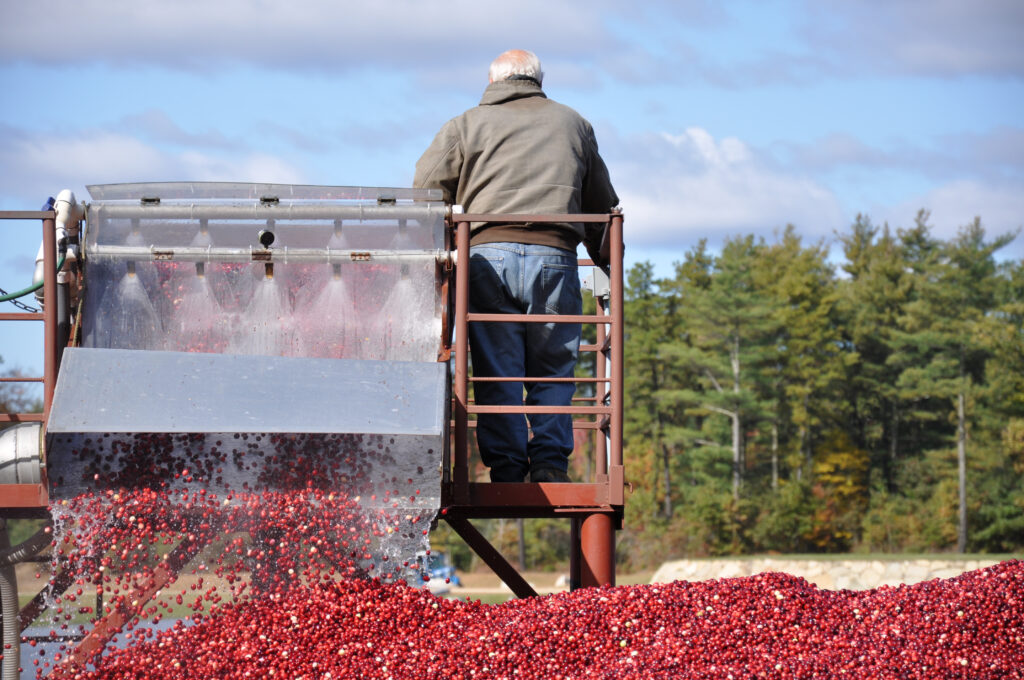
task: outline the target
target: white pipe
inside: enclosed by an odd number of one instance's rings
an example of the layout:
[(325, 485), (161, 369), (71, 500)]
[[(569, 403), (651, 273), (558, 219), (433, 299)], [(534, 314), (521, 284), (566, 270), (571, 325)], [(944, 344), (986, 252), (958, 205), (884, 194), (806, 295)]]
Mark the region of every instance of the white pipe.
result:
[[(77, 232), (78, 223), (84, 215), (84, 206), (77, 203), (74, 193), (66, 188), (58, 194), (54, 204), (54, 210), (56, 214), (55, 225), (56, 239), (58, 243), (69, 235)], [(45, 269), (44, 265), (45, 251), (42, 243), (37, 253), (33, 278), (33, 285), (42, 282), (45, 277)], [(41, 304), (43, 301), (43, 288), (39, 288), (34, 296)], [(62, 270), (58, 275), (57, 283), (66, 283), (66, 275)], [(69, 257), (73, 257), (73, 251), (69, 249)]]
[[(72, 191), (65, 189), (58, 194), (54, 207), (56, 213), (55, 226), (57, 243), (59, 244), (62, 238), (76, 235), (78, 231), (78, 224), (85, 214), (84, 204), (78, 204)], [(67, 283), (65, 271), (59, 271), (57, 280), (58, 284)], [(74, 249), (68, 248), (68, 260), (74, 259)]]
[[(36, 256), (32, 285), (35, 285), (43, 281), (45, 277), (45, 268), (44, 263), (45, 251), (43, 243), (41, 243)], [(35, 297), (38, 302), (42, 302), (44, 295), (42, 286), (35, 293)]]

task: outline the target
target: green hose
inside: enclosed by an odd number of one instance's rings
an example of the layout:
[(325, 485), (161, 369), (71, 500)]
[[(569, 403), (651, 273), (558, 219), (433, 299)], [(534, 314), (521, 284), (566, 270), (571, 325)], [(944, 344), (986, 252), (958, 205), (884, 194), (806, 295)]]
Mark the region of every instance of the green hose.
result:
[[(24, 296), (34, 292), (44, 285), (44, 281), (42, 281), (22, 290), (11, 293), (0, 295), (0, 302), (7, 302)], [(66, 254), (59, 259), (56, 268), (58, 272), (64, 265), (66, 258)]]

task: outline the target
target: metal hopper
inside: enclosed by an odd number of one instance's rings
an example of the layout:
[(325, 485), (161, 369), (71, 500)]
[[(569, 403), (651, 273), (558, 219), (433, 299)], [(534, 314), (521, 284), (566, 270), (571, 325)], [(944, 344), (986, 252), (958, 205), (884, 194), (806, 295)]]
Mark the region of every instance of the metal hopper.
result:
[(83, 246), (87, 285), (80, 319), (82, 346), (65, 351), (47, 430), (47, 458), (57, 499), (97, 488), (166, 484), (188, 469), (191, 478), (224, 490), (264, 490), (311, 484), (359, 493), (396, 476), (415, 480), (437, 504), (441, 457), (447, 438), (448, 363), (439, 363), (445, 310), (442, 275), (446, 255), (444, 206), (431, 191), (271, 185), (174, 183), (92, 186)]

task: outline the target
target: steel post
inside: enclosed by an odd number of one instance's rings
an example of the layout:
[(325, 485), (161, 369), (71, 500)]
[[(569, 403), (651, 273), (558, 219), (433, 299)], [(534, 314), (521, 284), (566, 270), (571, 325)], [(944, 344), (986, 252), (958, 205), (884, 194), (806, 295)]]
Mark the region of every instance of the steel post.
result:
[(604, 585), (615, 585), (615, 528), (612, 513), (593, 513), (584, 517), (580, 529), (580, 550), (581, 556), (580, 577), (581, 587), (592, 587)]

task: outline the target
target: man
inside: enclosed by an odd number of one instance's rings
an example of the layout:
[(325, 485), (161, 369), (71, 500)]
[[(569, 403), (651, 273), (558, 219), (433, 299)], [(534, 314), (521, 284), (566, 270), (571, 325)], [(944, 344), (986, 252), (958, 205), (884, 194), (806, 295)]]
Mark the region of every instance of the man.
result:
[[(488, 86), (479, 105), (446, 123), (416, 165), (414, 186), (443, 189), (445, 201), (460, 205), (469, 213), (533, 214), (604, 213), (619, 204), (589, 123), (573, 110), (546, 98), (541, 86), (543, 75), (538, 58), (528, 51), (512, 50), (501, 54), (490, 66)], [(592, 257), (599, 255), (600, 231), (587, 230), (580, 224), (526, 224), (474, 223), (471, 228), (470, 277), (470, 313), (580, 314), (582, 305), (575, 250), (582, 239)], [(574, 447), (571, 415), (533, 414), (529, 419), (532, 438), (522, 415), (479, 415), (476, 435), (484, 464), (489, 467), (492, 482), (524, 482), (528, 473), (531, 482), (569, 482), (568, 458)], [(573, 377), (580, 343), (580, 324), (472, 323), (468, 332), (475, 377)], [(569, 405), (576, 388), (572, 382), (536, 382), (525, 382), (527, 405)], [(474, 391), (477, 404), (522, 405), (524, 384), (520, 382), (476, 382)]]

